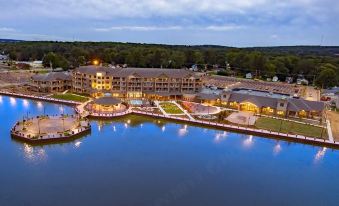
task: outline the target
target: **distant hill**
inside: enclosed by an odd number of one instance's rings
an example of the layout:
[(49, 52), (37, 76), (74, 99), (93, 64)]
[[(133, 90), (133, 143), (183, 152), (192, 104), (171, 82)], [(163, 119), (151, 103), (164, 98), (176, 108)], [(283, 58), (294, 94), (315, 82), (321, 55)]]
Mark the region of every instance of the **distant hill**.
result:
[(245, 50), (254, 51), (258, 51), (268, 53), (285, 54), (306, 55), (327, 56), (338, 56), (339, 54), (339, 46), (278, 46), (276, 47), (254, 47), (244, 48)]
[(83, 42), (79, 41), (73, 42), (46, 41), (29, 41), (10, 39), (0, 39), (0, 49), (7, 44), (16, 43), (20, 43), (15, 46), (18, 47), (35, 46), (42, 47), (47, 45), (51, 46), (51, 45), (64, 47), (71, 46), (75, 46), (87, 48), (101, 48), (124, 47), (130, 47), (155, 48), (175, 49), (185, 51), (185, 50), (194, 49), (202, 51), (207, 50), (212, 50), (222, 52), (226, 52), (230, 50), (255, 51), (264, 52), (262, 53), (277, 55), (284, 55), (288, 54), (302, 56), (312, 55), (319, 56), (339, 56), (339, 46), (288, 46), (248, 47), (233, 47), (217, 45), (180, 45), (158, 44), (137, 43), (125, 42), (127, 43), (119, 42)]
[(0, 43), (12, 43), (19, 42), (23, 42), (23, 40), (8, 39), (7, 39), (0, 39)]

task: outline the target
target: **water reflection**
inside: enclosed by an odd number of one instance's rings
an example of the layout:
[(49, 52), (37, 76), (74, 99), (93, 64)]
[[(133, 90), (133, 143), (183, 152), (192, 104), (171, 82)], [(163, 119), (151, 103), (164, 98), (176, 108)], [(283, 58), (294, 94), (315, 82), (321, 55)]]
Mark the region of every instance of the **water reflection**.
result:
[(273, 154), (276, 155), (277, 155), (281, 152), (282, 148), (279, 142), (274, 146), (273, 150)]
[(64, 113), (64, 108), (65, 107), (61, 106), (60, 105), (59, 110), (61, 113)]
[(161, 132), (164, 132), (166, 128), (164, 127), (166, 126), (162, 126), (161, 130), (163, 131)]
[(227, 132), (225, 131), (223, 132), (218, 132), (215, 134), (214, 141), (215, 143), (219, 143), (223, 141), (223, 140), (227, 138)]
[(314, 158), (314, 162), (316, 163), (323, 159), (327, 149), (326, 147), (322, 147), (324, 148), (319, 149)]
[(246, 148), (250, 148), (253, 144), (253, 135), (249, 135), (248, 138), (246, 138), (243, 142), (243, 146)]
[(40, 109), (44, 108), (43, 107), (43, 106), (42, 102), (38, 101), (37, 103), (37, 107)]
[(75, 145), (75, 148), (79, 148), (82, 142), (80, 141), (76, 141), (74, 145)]
[(116, 126), (113, 125), (113, 131), (116, 132)]
[(187, 127), (187, 125), (183, 125), (182, 128), (179, 128), (178, 133), (179, 136), (181, 137), (185, 136), (188, 132)]
[(14, 97), (10, 97), (10, 104), (11, 106), (15, 106), (16, 104), (16, 99)]
[(47, 155), (44, 149), (42, 148), (37, 148), (30, 145), (26, 143), (23, 143), (23, 147), (24, 155), (25, 159), (30, 161), (37, 162), (48, 159), (47, 158)]
[(23, 101), (23, 106), (26, 108), (30, 107), (29, 106), (29, 101), (25, 99)]
[(4, 102), (3, 101), (3, 99), (1, 95), (0, 97), (0, 103)]

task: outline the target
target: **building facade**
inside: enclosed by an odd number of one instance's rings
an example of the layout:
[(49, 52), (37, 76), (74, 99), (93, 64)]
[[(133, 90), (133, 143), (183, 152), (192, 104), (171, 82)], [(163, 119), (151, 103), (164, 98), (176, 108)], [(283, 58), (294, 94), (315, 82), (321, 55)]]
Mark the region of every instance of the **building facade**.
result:
[(202, 84), (201, 77), (191, 71), (179, 69), (167, 69), (145, 68), (121, 68), (115, 69), (106, 67), (94, 66), (85, 66), (77, 68), (73, 71), (72, 80), (73, 83), (72, 88), (74, 92), (90, 94), (95, 97), (102, 96), (109, 94), (115, 97), (124, 98), (144, 98), (144, 97), (157, 99), (182, 98), (184, 94), (192, 94), (197, 93), (201, 90)]
[(31, 81), (30, 88), (32, 91), (39, 92), (53, 93), (60, 92), (71, 89), (72, 87), (72, 79), (71, 74), (64, 72), (50, 72), (52, 73), (41, 74), (37, 74), (33, 76), (32, 75)]
[(325, 103), (318, 101), (310, 101), (299, 98), (295, 98), (287, 97), (279, 98), (272, 96), (263, 96), (251, 94), (239, 93), (235, 91), (225, 91), (218, 95), (212, 94), (198, 94), (196, 98), (199, 102), (204, 102), (208, 104), (219, 105), (225, 106), (225, 107), (241, 111), (246, 111), (253, 112), (259, 114), (287, 117), (307, 118), (312, 119), (317, 119), (319, 120), (323, 118), (325, 107)]

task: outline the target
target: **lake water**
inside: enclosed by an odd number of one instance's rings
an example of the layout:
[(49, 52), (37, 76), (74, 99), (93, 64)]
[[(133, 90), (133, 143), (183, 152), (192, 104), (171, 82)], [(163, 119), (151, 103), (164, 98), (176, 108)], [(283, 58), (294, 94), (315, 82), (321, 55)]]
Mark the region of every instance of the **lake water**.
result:
[(68, 143), (39, 146), (32, 146), (11, 139), (9, 133), (11, 126), (25, 115), (56, 114), (60, 112), (73, 113), (72, 107), (2, 96), (0, 100), (0, 206), (37, 206), (78, 205), (160, 206), (164, 205), (185, 206), (266, 205), (270, 206), (285, 205), (339, 205), (339, 151), (330, 149), (246, 135), (167, 122), (160, 120), (131, 116), (108, 122), (100, 121), (92, 121), (92, 134)]

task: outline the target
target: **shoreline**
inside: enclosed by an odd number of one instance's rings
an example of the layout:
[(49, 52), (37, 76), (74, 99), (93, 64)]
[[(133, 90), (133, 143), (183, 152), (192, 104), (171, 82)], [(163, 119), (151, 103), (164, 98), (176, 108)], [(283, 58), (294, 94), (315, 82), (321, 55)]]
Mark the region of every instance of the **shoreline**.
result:
[(101, 115), (90, 115), (87, 117), (94, 119), (112, 119), (132, 115), (146, 116), (154, 118), (159, 118), (188, 124), (202, 126), (210, 128), (214, 128), (219, 129), (225, 131), (232, 131), (238, 133), (253, 135), (266, 138), (285, 140), (293, 142), (297, 142), (305, 144), (321, 146), (330, 147), (330, 148), (339, 149), (339, 142), (332, 141), (323, 139), (323, 140), (312, 137), (308, 137), (300, 135), (289, 134), (270, 131), (269, 130), (250, 128), (225, 124), (217, 123), (201, 120), (191, 120), (189, 119), (152, 113), (151, 112), (133, 111), (129, 110), (121, 113)]
[(82, 104), (82, 103), (74, 101), (64, 100), (52, 98), (40, 96), (28, 95), (17, 93), (10, 92), (0, 91), (0, 95), (4, 95), (13, 97), (26, 98), (36, 100), (40, 100), (42, 101), (56, 103), (69, 105), (76, 106)]
[[(140, 111), (130, 110), (121, 113), (111, 114), (94, 115), (92, 114), (87, 117), (97, 119), (113, 119), (117, 117), (125, 117), (123, 116), (134, 114), (134, 115), (145, 116), (156, 118), (160, 118), (175, 121), (187, 123), (189, 124), (203, 126), (211, 128), (215, 128), (228, 131), (233, 131), (239, 133), (254, 135), (269, 138), (279, 139), (284, 140), (306, 144), (313, 145), (329, 147), (335, 149), (339, 149), (339, 142), (327, 140), (323, 139), (323, 140), (312, 137), (308, 137), (300, 135), (289, 134), (270, 131), (269, 130), (250, 128), (225, 124), (216, 123), (202, 120), (193, 120), (177, 117)], [(31, 95), (27, 95), (0, 91), (0, 94), (10, 96), (33, 99), (50, 102), (68, 104), (74, 106), (81, 105), (81, 103), (72, 101), (54, 99), (54, 98), (39, 97)], [(75, 107), (75, 112), (79, 112)]]

